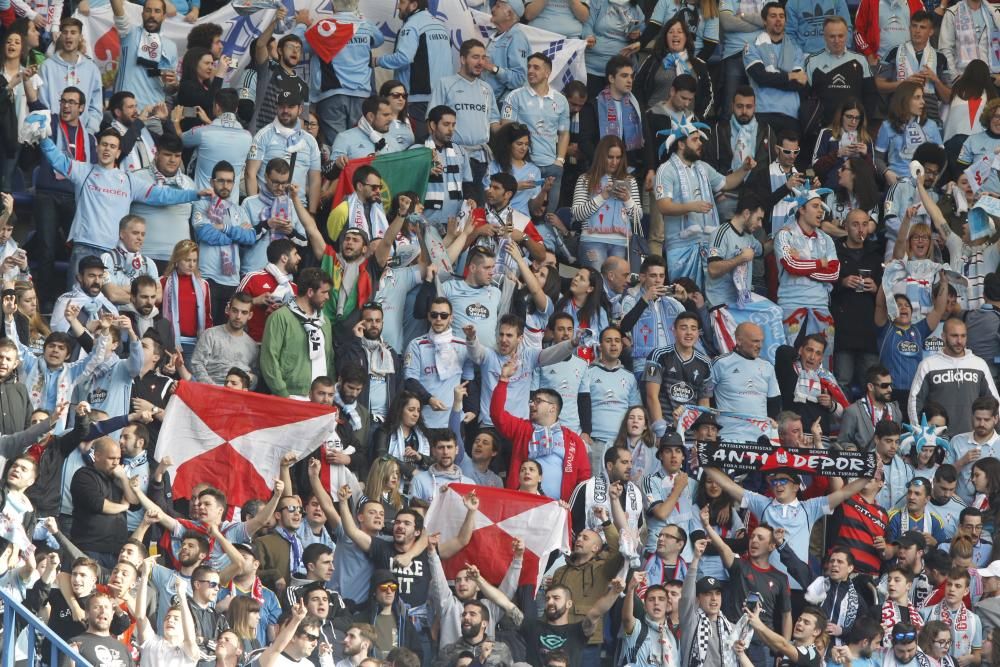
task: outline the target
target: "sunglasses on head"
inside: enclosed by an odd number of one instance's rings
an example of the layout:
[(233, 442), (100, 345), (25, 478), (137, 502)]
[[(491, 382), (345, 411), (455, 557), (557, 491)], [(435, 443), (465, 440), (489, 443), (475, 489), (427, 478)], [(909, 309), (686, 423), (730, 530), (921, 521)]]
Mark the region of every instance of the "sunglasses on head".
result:
[(917, 634), (915, 631), (909, 631), (904, 633), (895, 633), (892, 637), (893, 643), (906, 643), (911, 642), (916, 640)]

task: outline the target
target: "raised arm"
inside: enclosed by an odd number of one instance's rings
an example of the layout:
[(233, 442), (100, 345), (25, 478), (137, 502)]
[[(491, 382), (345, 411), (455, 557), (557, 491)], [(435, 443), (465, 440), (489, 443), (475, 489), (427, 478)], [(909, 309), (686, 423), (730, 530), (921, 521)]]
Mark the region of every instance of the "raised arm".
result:
[(320, 473), (323, 462), (315, 458), (311, 458), (308, 463), (308, 475), (311, 489), (313, 494), (327, 518), (327, 526), (332, 533), (341, 523), (340, 516), (331, 496), (323, 485)]
[[(269, 53), (268, 44), (278, 24), (284, 20), (287, 15), (287, 10), (284, 5), (280, 5), (276, 11), (275, 16), (259, 36), (256, 41), (255, 49), (253, 55), (254, 64), (263, 64), (269, 61)], [(117, 0), (120, 4), (122, 0)]]
[(225, 585), (233, 578), (240, 575), (244, 570), (244, 561), (242, 553), (236, 549), (229, 539), (220, 531), (218, 526), (211, 525), (208, 530), (210, 538), (215, 540), (223, 552), (230, 560), (230, 564), (225, 567), (219, 574), (221, 583)]
[(349, 538), (363, 551), (367, 553), (370, 549), (372, 544), (372, 537), (358, 528), (352, 515), (348, 502), (351, 496), (351, 490), (349, 485), (343, 485), (338, 491), (340, 515), (345, 535)]
[(608, 591), (600, 598), (596, 601), (587, 613), (582, 622), (582, 628), (585, 635), (589, 637), (593, 634), (599, 621), (612, 607), (618, 599), (620, 595), (625, 589), (625, 584), (623, 580), (619, 578), (614, 578), (609, 584)]
[(295, 635), (302, 621), (307, 616), (307, 610), (302, 600), (298, 600), (292, 608), (291, 617), (280, 630), (277, 634), (272, 644), (269, 645), (259, 657), (259, 663), (261, 667), (279, 667), (278, 659)]
[(268, 520), (276, 512), (278, 504), (283, 494), (285, 484), (280, 478), (275, 481), (272, 495), (267, 504), (253, 517), (245, 522), (245, 526), (247, 533), (251, 538), (264, 527)]
[(481, 576), (477, 566), (472, 564), (467, 564), (466, 568), (469, 575), (478, 585), (483, 596), (484, 597), (495, 604), (503, 610), (511, 620), (515, 627), (519, 627), (523, 621), (524, 615), (522, 611), (502, 592)]
[(709, 508), (707, 505), (701, 509), (700, 518), (704, 530), (711, 542), (718, 552), (727, 571), (736, 560), (736, 556), (734, 552), (711, 525)]
[(463, 497), (463, 503), (467, 509), (467, 513), (458, 534), (453, 538), (441, 544), (439, 548), (440, 555), (442, 559), (447, 559), (453, 556), (463, 549), (470, 541), (475, 528), (475, 517), (479, 507), (479, 500), (474, 488), (471, 492)]
[(800, 657), (797, 648), (787, 639), (773, 630), (765, 623), (760, 618), (759, 605), (755, 605), (753, 611), (744, 605), (743, 612), (748, 618), (750, 624), (754, 629), (759, 637), (772, 651), (780, 656), (784, 656), (790, 661), (796, 661)]
[(830, 509), (833, 510), (846, 500), (859, 493), (863, 490), (869, 479), (865, 478), (857, 478), (840, 489), (829, 494), (827, 497)]

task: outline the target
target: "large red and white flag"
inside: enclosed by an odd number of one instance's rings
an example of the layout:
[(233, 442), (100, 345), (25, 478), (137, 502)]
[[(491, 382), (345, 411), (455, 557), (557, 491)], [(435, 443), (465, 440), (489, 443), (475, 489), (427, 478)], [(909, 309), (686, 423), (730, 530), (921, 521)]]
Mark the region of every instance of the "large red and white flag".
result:
[(251, 499), (269, 497), (280, 471), (280, 462), (285, 453), (294, 452), (299, 461), (320, 446), (336, 426), (336, 410), (330, 406), (193, 382), (179, 382), (176, 391), (167, 405), (155, 453), (157, 461), (168, 455), (174, 463), (173, 492), (176, 497), (189, 498), (192, 487), (203, 482), (225, 491), (229, 504), (239, 506)]
[(570, 544), (570, 524), (567, 510), (560, 506), (559, 502), (548, 497), (499, 488), (464, 484), (450, 484), (445, 492), (439, 492), (430, 506), (425, 526), (428, 533), (440, 532), (442, 542), (457, 535), (467, 513), (462, 498), (474, 489), (480, 501), (473, 535), (469, 544), (454, 556), (443, 563), (446, 574), (450, 579), (468, 563), (476, 565), (487, 581), (498, 586), (509, 568), (513, 557), (512, 540), (520, 537), (525, 546), (520, 583), (539, 587), (549, 553), (557, 549), (568, 551)]

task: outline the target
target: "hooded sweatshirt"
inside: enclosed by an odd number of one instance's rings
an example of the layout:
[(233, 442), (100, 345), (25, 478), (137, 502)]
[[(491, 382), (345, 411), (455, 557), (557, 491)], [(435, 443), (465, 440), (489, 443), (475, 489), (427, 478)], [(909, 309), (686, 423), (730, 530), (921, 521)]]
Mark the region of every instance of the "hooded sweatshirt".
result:
[(59, 100), (64, 89), (71, 85), (82, 90), (86, 97), (86, 109), (82, 111), (81, 119), (87, 132), (95, 134), (99, 131), (103, 115), (103, 93), (101, 73), (96, 63), (82, 53), (76, 63), (68, 63), (56, 51), (44, 61), (39, 73), (45, 84), (38, 92), (39, 99), (48, 109), (57, 114), (60, 109)]
[[(421, 656), (420, 639), (414, 626), (407, 614), (407, 606), (400, 597), (397, 589), (397, 594), (392, 604), (392, 613), (397, 625), (396, 640), (395, 646), (407, 648)], [(384, 583), (399, 583), (396, 577), (390, 570), (380, 569), (374, 572), (371, 581), (369, 598), (366, 604), (355, 617), (357, 621), (371, 624), (376, 627), (376, 621), (382, 609), (376, 599), (378, 586)], [(378, 655), (379, 659), (384, 659), (386, 655)], [(376, 654), (380, 652), (376, 650), (372, 652)]]

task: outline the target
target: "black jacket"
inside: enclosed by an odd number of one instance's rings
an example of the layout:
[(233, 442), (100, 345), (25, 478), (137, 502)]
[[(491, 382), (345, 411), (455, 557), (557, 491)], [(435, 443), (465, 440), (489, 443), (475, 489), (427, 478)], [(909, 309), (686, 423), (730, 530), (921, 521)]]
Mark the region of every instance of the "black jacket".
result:
[[(696, 93), (693, 112), (695, 117), (699, 119), (704, 118), (714, 103), (711, 78), (706, 64), (699, 57), (692, 57), (689, 61), (698, 85)], [(662, 58), (654, 53), (645, 58), (640, 65), (634, 81), (633, 89), (643, 108), (648, 108), (652, 90), (655, 86), (654, 81), (656, 72), (662, 65)]]
[(876, 285), (881, 285), (883, 269), (882, 262), (883, 256), (876, 244), (867, 241), (861, 249), (851, 249), (846, 247), (845, 238), (835, 240), (837, 255), (841, 265), (840, 278), (833, 286), (831, 305), (831, 310), (836, 326), (836, 350), (877, 353), (876, 339), (877, 335), (874, 319), (875, 294), (868, 292), (858, 292), (843, 286), (842, 280), (847, 277), (860, 274), (860, 269), (867, 269)]
[[(733, 149), (732, 144), (732, 129), (729, 121), (716, 121), (708, 134), (708, 142), (703, 146), (702, 159), (722, 174), (728, 174), (732, 172)], [(766, 165), (770, 163), (776, 144), (774, 132), (769, 126), (758, 119), (758, 127), (754, 159), (758, 162), (758, 167), (762, 164)]]
[[(355, 365), (362, 368), (366, 375), (370, 375), (367, 355), (360, 338), (353, 335), (347, 344), (338, 348), (335, 365), (339, 376), (345, 366)], [(401, 354), (397, 351), (390, 348), (394, 369), (393, 375), (387, 378), (387, 405), (391, 405), (395, 397), (402, 387), (403, 381), (403, 368)], [(369, 383), (366, 383), (358, 401), (362, 406), (369, 407)]]

